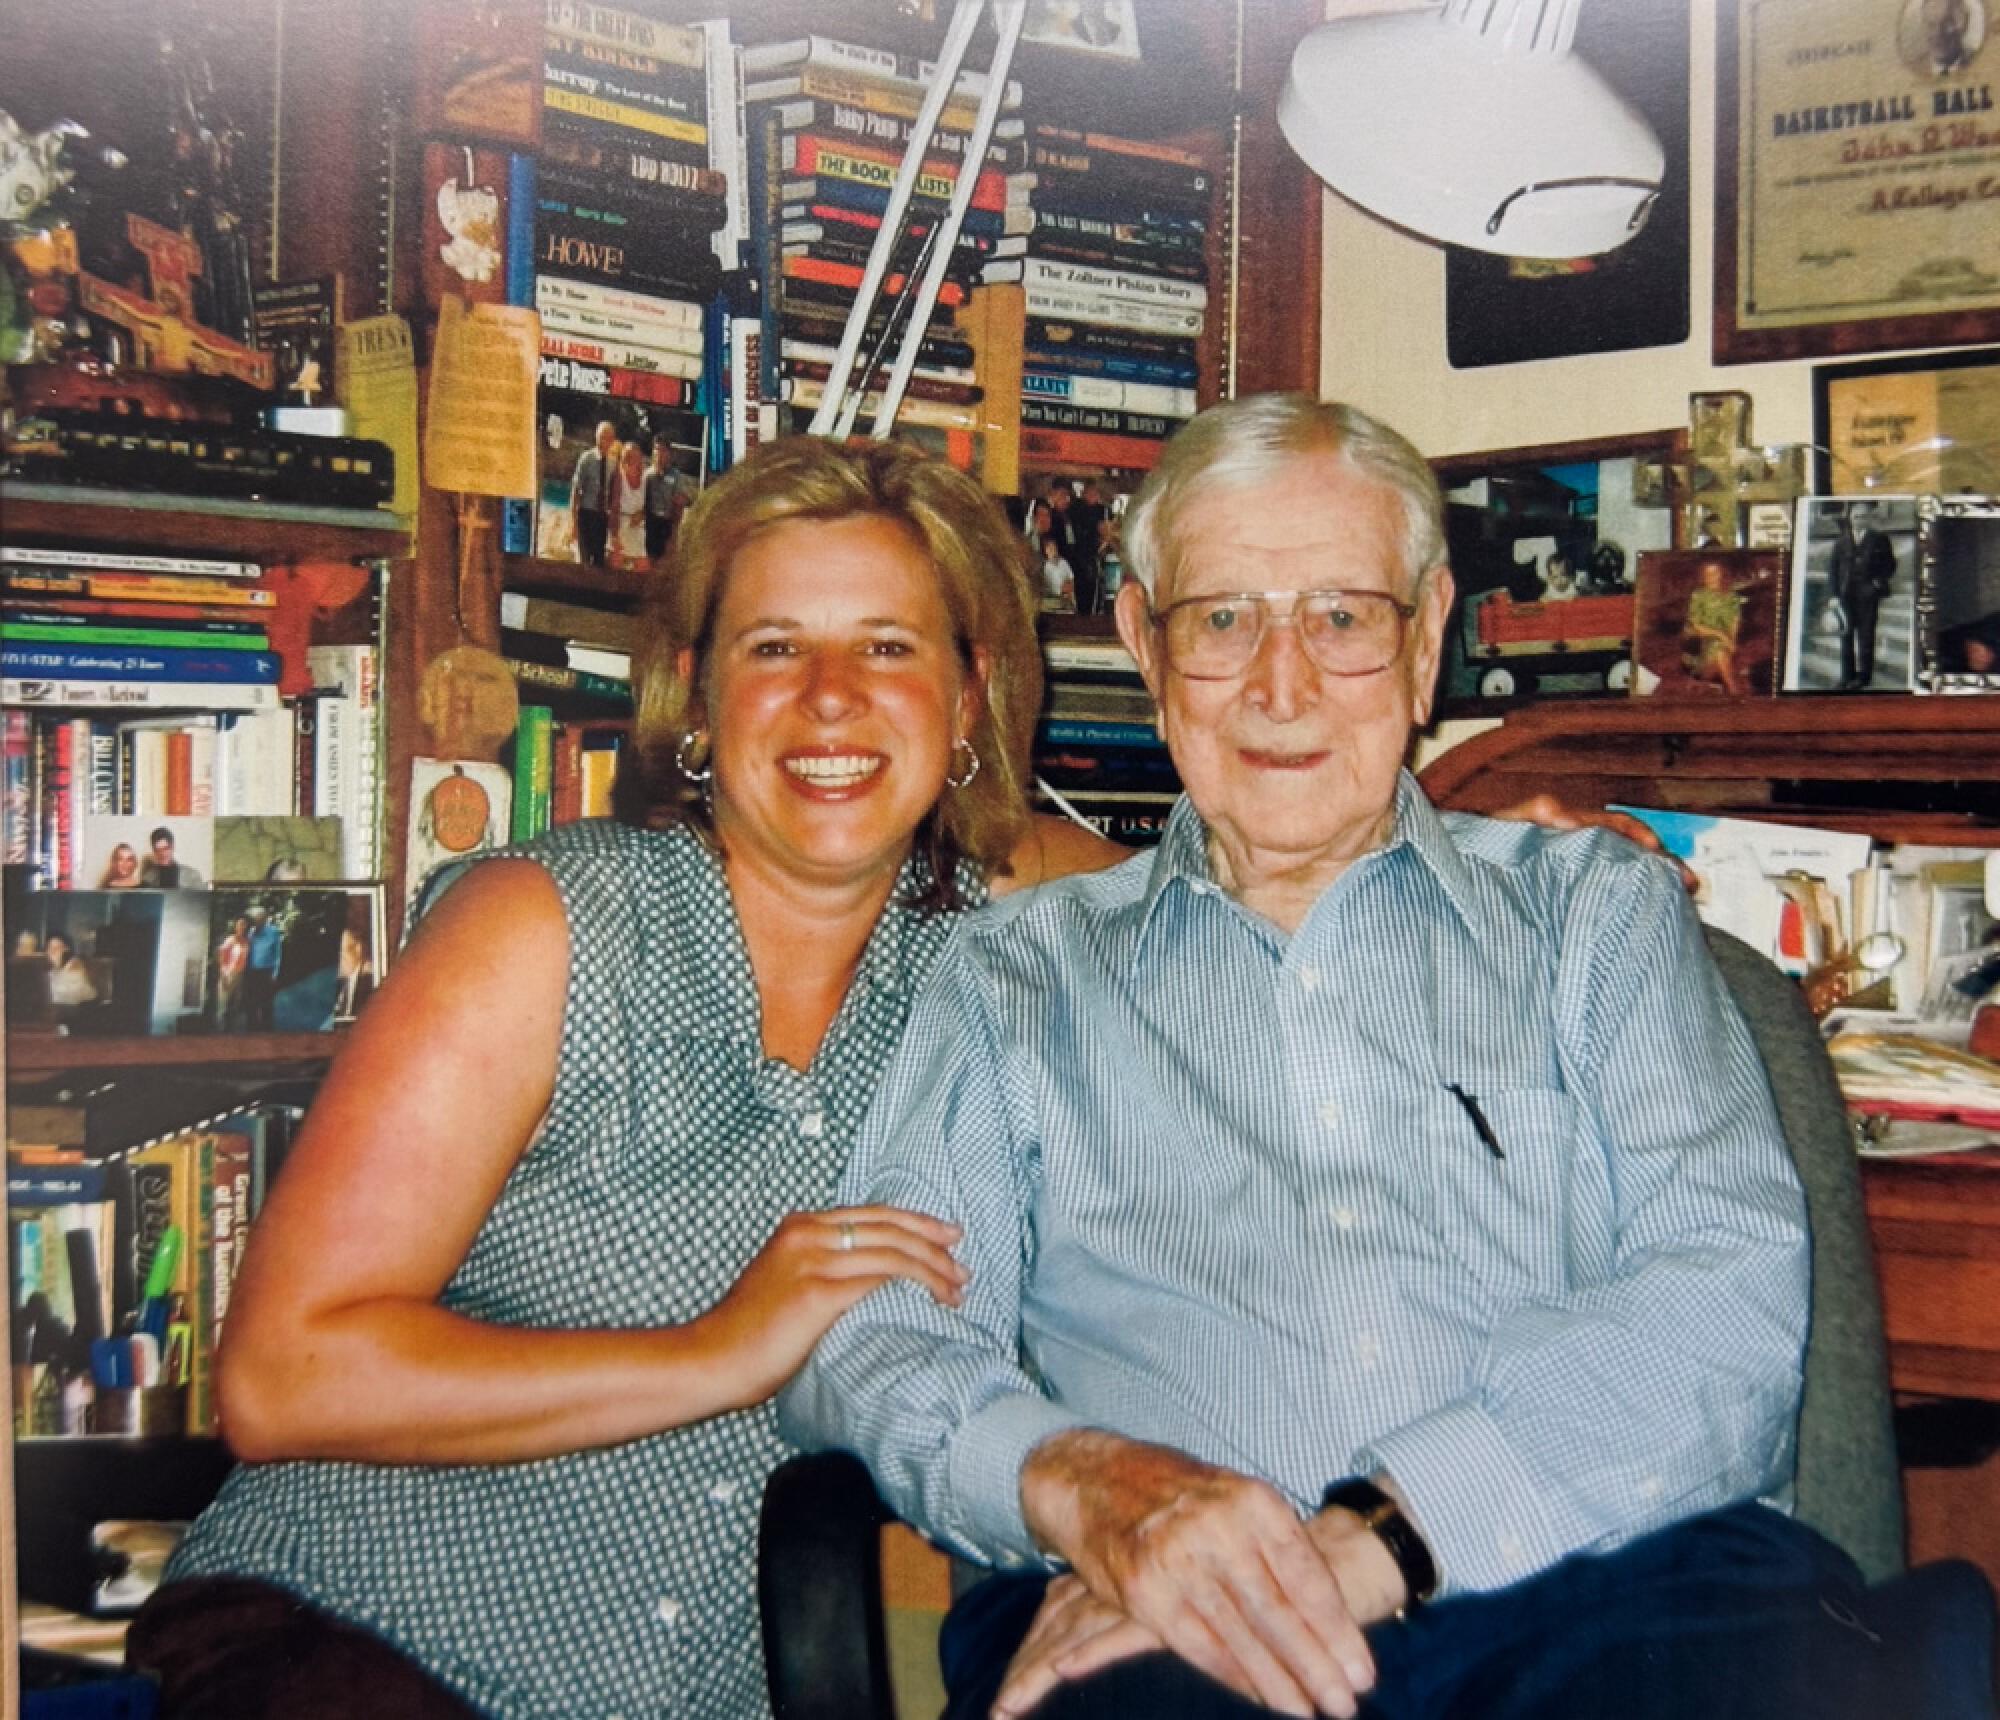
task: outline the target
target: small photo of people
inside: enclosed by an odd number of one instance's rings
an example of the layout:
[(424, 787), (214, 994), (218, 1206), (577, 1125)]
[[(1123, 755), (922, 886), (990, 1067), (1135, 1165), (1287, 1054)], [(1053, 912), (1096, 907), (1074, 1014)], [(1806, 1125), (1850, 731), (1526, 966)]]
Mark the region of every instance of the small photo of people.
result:
[(11, 939), (7, 955), (6, 1006), (10, 1027), (82, 1035), (158, 1035), (178, 1033), (199, 1024), (203, 1008), (203, 938), (207, 923), (208, 897), (191, 891), (83, 889), (23, 892), (8, 902), (7, 920)]
[(1850, 693), (1905, 692), (1916, 686), (1917, 652), (1916, 595), (1916, 498), (1866, 495), (1849, 498), (1802, 498), (1792, 542), (1792, 575), (1786, 623), (1784, 690)]
[(297, 886), (218, 889), (212, 893), (208, 960), (210, 1029), (226, 1033), (291, 1033), (323, 1031), (353, 1017), (377, 978), (379, 902), (376, 890)]
[(1783, 557), (1770, 551), (1670, 551), (1645, 553), (1639, 559), (1634, 638), (1634, 693), (1640, 696), (1768, 695), (1774, 691)]
[(213, 875), (214, 824), (212, 818), (189, 816), (133, 816), (90, 814), (83, 821), (81, 850), (77, 874), (78, 887), (111, 890), (138, 889), (206, 889)]

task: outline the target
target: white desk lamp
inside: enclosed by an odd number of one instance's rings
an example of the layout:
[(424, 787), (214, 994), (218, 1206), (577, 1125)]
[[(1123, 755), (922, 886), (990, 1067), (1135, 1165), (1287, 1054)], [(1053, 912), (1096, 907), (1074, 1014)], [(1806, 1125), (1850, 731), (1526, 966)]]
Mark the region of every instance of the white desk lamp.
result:
[(1664, 151), (1644, 119), (1571, 50), (1582, 0), (1449, 0), (1440, 8), (1343, 19), (1320, 27), (1300, 41), (1278, 106), (1278, 122), (1290, 146), (1332, 189), (1377, 217), (1426, 238), (1513, 257), (1566, 258), (1603, 254), (1630, 240), (1643, 226), (1665, 173)]

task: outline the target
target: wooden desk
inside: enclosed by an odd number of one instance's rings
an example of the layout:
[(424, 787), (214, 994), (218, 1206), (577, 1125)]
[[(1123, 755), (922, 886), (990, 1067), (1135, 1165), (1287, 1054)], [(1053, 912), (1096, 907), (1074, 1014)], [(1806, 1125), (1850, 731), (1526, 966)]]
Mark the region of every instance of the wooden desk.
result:
[(1984, 1153), (1964, 1161), (1870, 1161), (1864, 1165), (1863, 1186), (1881, 1285), (1893, 1383), (1896, 1390), (2000, 1401), (2000, 1153)]

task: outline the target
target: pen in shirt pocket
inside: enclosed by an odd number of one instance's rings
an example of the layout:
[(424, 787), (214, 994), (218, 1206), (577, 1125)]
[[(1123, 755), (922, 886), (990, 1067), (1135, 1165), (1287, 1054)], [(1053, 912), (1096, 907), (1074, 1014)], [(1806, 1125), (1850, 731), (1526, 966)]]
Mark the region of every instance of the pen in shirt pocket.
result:
[(1464, 1112), (1482, 1145), (1495, 1161), (1504, 1161), (1506, 1156), (1492, 1127), (1474, 1095), (1467, 1092), (1461, 1084), (1451, 1082), (1444, 1085)]

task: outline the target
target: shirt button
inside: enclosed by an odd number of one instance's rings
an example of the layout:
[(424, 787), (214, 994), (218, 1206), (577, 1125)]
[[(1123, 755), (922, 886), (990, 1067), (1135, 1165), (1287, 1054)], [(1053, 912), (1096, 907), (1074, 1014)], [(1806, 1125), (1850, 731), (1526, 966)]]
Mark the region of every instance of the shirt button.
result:
[(1658, 1477), (1648, 1476), (1642, 1479), (1637, 1487), (1640, 1499), (1650, 1502), (1658, 1499), (1663, 1491), (1662, 1482)]
[(817, 1139), (822, 1137), (825, 1131), (824, 1114), (816, 1110), (801, 1114), (798, 1120), (798, 1129), (800, 1134), (807, 1139)]
[(706, 1497), (712, 1504), (727, 1505), (735, 1499), (740, 1491), (740, 1483), (733, 1479), (724, 1478), (716, 1481), (707, 1489)]
[(1335, 1209), (1332, 1215), (1338, 1228), (1344, 1231), (1352, 1230), (1357, 1222), (1357, 1214), (1350, 1208), (1344, 1206)]
[(1319, 1122), (1328, 1129), (1338, 1128), (1341, 1120), (1341, 1109), (1337, 1101), (1329, 1099), (1321, 1102), (1318, 1111)]
[(1517, 1567), (1525, 1562), (1525, 1550), (1522, 1542), (1518, 1535), (1508, 1531), (1500, 1537), (1497, 1545), (1500, 1556), (1509, 1567)]
[(1298, 970), (1297, 978), (1300, 988), (1309, 993), (1317, 990), (1321, 978), (1319, 970), (1313, 966), (1305, 966)]
[(682, 1604), (676, 1597), (668, 1596), (660, 1598), (654, 1610), (656, 1618), (663, 1624), (671, 1628), (677, 1626), (682, 1613)]
[(1381, 1352), (1381, 1343), (1378, 1335), (1371, 1333), (1362, 1333), (1357, 1335), (1354, 1348), (1357, 1363), (1363, 1372), (1372, 1372), (1379, 1363)]

